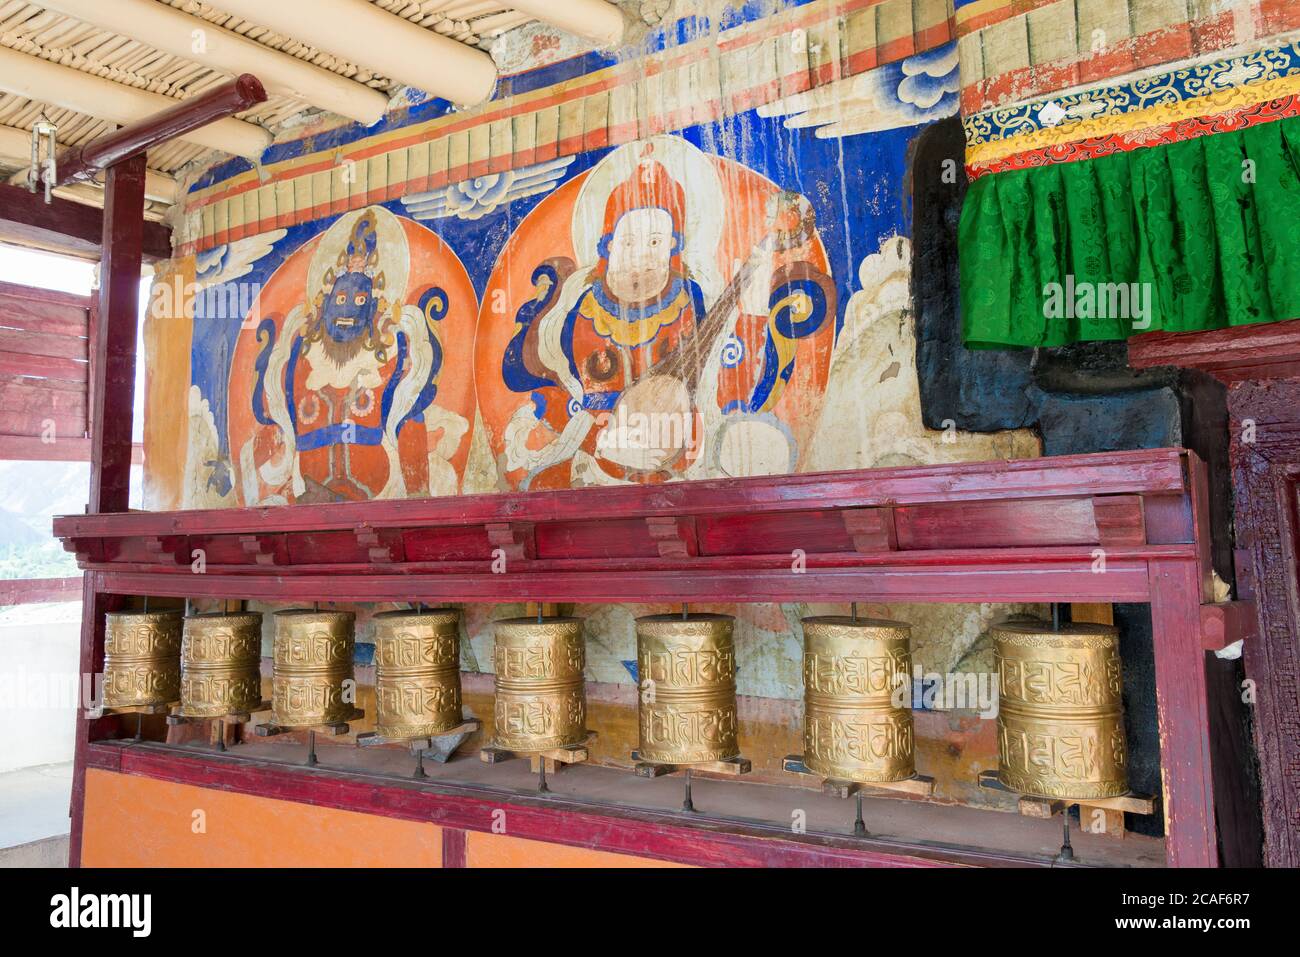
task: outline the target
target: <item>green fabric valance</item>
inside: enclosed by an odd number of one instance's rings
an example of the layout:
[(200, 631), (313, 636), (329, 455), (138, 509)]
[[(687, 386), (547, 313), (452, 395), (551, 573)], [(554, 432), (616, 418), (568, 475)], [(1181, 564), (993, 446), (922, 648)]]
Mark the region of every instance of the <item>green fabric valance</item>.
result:
[(1149, 331), (1187, 331), (1300, 318), (1300, 121), (1298, 117), (1098, 158), (986, 175), (970, 185), (958, 230), (964, 336), (968, 347), (1055, 346), (1082, 340), (1122, 339)]

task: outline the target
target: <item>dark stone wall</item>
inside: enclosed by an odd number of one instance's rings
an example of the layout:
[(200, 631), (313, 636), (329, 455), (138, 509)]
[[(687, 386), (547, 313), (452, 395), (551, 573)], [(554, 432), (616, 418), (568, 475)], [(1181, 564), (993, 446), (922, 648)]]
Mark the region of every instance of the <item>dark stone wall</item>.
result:
[[(913, 260), (912, 290), (916, 308), (917, 358), (923, 419), (928, 428), (941, 430), (949, 419), (960, 429), (981, 432), (1030, 427), (1040, 432), (1045, 456), (1175, 446), (1191, 448), (1208, 463), (1215, 567), (1225, 580), (1232, 582), (1231, 549), (1232, 504), (1228, 462), (1228, 419), (1224, 387), (1206, 375), (1174, 369), (1134, 370), (1128, 366), (1125, 342), (1083, 343), (1052, 349), (968, 350), (962, 344), (956, 231), (967, 185), (963, 168), (964, 138), (959, 118), (934, 123), (914, 142), (911, 169)], [(1135, 790), (1160, 794), (1160, 757), (1149, 605), (1115, 605), (1115, 620), (1120, 629), (1131, 783)], [(1220, 680), (1234, 663), (1212, 661), (1211, 703), (1234, 740), (1246, 721), (1245, 708), (1233, 698), (1231, 678)], [(1161, 818), (1129, 816), (1129, 827), (1141, 832), (1161, 834)], [(1253, 781), (1245, 781), (1241, 789), (1248, 797), (1233, 813), (1247, 813)]]

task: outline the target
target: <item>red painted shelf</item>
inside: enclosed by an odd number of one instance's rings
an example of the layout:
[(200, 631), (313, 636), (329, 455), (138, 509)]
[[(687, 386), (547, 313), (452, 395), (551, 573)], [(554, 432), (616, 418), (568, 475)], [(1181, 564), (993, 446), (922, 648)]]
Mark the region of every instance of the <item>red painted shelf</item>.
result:
[(119, 593), (294, 600), (775, 601), (779, 600), (948, 601), (1147, 600), (1149, 560), (1198, 560), (1197, 517), (1188, 451), (1166, 449), (1097, 455), (625, 487), (240, 509), (63, 516), (53, 526), (84, 569), (103, 573), (108, 589)]

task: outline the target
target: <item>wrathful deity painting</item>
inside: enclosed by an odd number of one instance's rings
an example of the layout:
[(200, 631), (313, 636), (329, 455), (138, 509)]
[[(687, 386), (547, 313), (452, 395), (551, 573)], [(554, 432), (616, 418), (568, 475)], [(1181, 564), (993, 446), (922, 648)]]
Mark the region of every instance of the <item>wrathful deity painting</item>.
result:
[(463, 344), (473, 341), (476, 301), (468, 275), (453, 252), (431, 230), (374, 205), (339, 217), (323, 234), (300, 247), (272, 274), (253, 309), (260, 322), (245, 322), (232, 357), (229, 388), (229, 442), (236, 486), (254, 501), (302, 503), (456, 493), (466, 461), (473, 410), (473, 376)]

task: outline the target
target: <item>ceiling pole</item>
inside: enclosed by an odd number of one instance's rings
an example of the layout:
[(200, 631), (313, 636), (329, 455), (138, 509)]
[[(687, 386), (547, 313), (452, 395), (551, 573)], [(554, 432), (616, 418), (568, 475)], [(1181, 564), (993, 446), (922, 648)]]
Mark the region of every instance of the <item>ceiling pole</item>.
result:
[(234, 75), (256, 73), (270, 93), (297, 99), (370, 126), (382, 117), (387, 108), (388, 96), (384, 93), (155, 0), (42, 0), (41, 6), (89, 24), (130, 37), (170, 55)]
[(422, 27), (365, 0), (211, 0), (214, 7), (340, 58), (458, 105), (475, 105), (488, 99), (494, 91), (497, 76), (495, 64), (487, 53)]
[(90, 339), (96, 346), (89, 365), (92, 408), (91, 461), (89, 513), (129, 511), (136, 351), (136, 336), (143, 228), (145, 160), (142, 152), (109, 168), (106, 179), (97, 327)]
[[(33, 56), (0, 47), (0, 90), (32, 101), (66, 109), (118, 124), (135, 123), (186, 101), (132, 87)], [(271, 142), (272, 137), (269, 131), (252, 123), (230, 118), (225, 118), (189, 132), (183, 137), (187, 142), (256, 160)]]
[(603, 50), (617, 47), (622, 41), (626, 24), (622, 12), (614, 5), (604, 0), (509, 0), (510, 7), (573, 34), (590, 40)]

